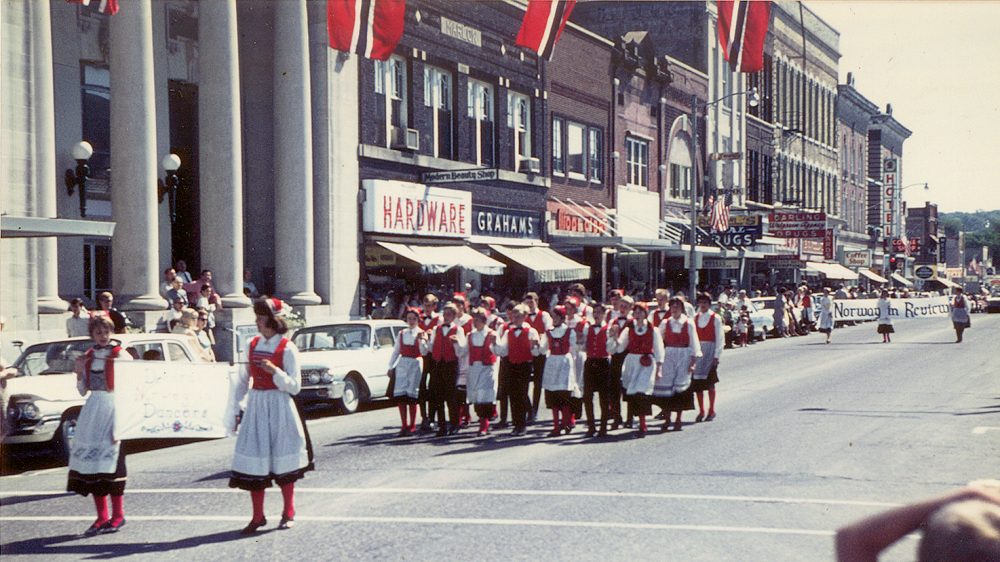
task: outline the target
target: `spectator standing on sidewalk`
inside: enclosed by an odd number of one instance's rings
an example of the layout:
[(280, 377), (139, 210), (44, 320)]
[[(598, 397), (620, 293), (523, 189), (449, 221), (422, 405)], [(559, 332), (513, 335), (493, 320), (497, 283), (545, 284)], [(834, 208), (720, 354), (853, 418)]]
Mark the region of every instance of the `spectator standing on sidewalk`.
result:
[(118, 334), (122, 334), (126, 332), (127, 321), (124, 315), (112, 306), (114, 297), (111, 292), (106, 291), (99, 294), (98, 301), (100, 309), (94, 312), (93, 316), (106, 316), (111, 320), (114, 326), (114, 333)]
[(190, 274), (187, 270), (187, 263), (183, 260), (177, 260), (175, 264), (175, 275), (181, 279), (182, 283), (188, 284), (192, 282), (192, 278)]
[(66, 325), (68, 337), (74, 337), (89, 336), (89, 324), (91, 315), (80, 298), (75, 298), (71, 300), (69, 309), (72, 313), (71, 317), (67, 318)]
[(252, 279), (252, 273), (250, 269), (245, 269), (244, 274), (243, 291), (245, 295), (252, 299), (257, 299), (260, 295), (259, 291)]

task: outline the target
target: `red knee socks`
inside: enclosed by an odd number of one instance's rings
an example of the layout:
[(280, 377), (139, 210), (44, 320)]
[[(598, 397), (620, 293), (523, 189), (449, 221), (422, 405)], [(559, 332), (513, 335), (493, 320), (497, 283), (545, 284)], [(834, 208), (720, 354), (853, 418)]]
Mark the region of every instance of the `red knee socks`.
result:
[(409, 430), (411, 433), (416, 431), (416, 417), (417, 413), (418, 405), (412, 402), (409, 406), (409, 417), (410, 419)]
[(554, 427), (553, 431), (557, 432), (561, 429), (560, 422), (560, 409), (556, 408), (551, 409), (553, 420), (553, 427)]
[(259, 522), (265, 520), (264, 511), (264, 502), (265, 492), (262, 488), (261, 490), (254, 490), (250, 491), (253, 511), (252, 518), (252, 522)]
[(112, 523), (117, 526), (124, 518), (123, 495), (111, 495), (112, 517)]
[(479, 431), (486, 433), (489, 429), (489, 417), (483, 417), (479, 419)]
[(397, 406), (401, 421), (401, 425), (404, 430), (408, 427), (407, 418), (407, 405), (402, 403)]
[(647, 431), (647, 428), (646, 417), (644, 414), (640, 414), (639, 417), (639, 430), (643, 432)]
[(92, 495), (96, 510), (97, 518), (95, 525), (99, 525), (105, 523), (110, 519), (108, 510), (107, 497), (106, 495)]
[(572, 408), (569, 406), (563, 406), (562, 409), (562, 413), (563, 427), (570, 427), (575, 426), (575, 416), (571, 413)]
[(283, 499), (283, 516), (289, 519), (293, 519), (295, 514), (294, 503), (294, 483), (289, 483), (280, 486)]

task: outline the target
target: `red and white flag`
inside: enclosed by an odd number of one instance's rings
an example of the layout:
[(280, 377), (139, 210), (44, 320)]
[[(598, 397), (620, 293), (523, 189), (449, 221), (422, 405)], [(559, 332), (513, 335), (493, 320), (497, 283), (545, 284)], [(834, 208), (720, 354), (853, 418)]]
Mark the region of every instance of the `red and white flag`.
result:
[(723, 232), (727, 230), (729, 226), (729, 207), (726, 203), (723, 195), (712, 206), (710, 217), (711, 228), (716, 231)]
[[(119, 10), (118, 0), (99, 0), (99, 12), (108, 14), (109, 15), (115, 15)], [(89, 6), (92, 0), (68, 0), (66, 2), (78, 4), (85, 6)]]
[(769, 25), (771, 0), (718, 0), (718, 30), (719, 38), (725, 57), (733, 71), (742, 72), (756, 72), (763, 69), (763, 57), (764, 43)]
[(328, 34), (331, 48), (344, 52), (353, 53), (372, 59), (385, 60), (390, 57), (404, 32), (405, 0), (327, 0)]
[(534, 50), (540, 57), (550, 60), (555, 46), (570, 16), (576, 0), (528, 0), (528, 6), (519, 32), (516, 41), (516, 45)]

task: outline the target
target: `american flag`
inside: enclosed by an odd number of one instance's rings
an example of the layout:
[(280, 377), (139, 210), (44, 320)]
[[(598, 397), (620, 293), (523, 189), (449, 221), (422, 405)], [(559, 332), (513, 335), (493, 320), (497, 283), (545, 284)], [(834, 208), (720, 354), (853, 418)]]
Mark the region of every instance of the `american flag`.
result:
[(729, 208), (725, 201), (725, 197), (719, 197), (712, 206), (710, 217), (711, 228), (716, 231), (723, 232), (727, 230), (729, 226)]
[[(119, 9), (118, 0), (99, 0), (99, 10), (101, 13), (105, 13), (109, 15), (115, 15)], [(78, 4), (85, 6), (89, 6), (92, 0), (68, 0), (66, 2)]]
[(905, 255), (909, 258), (911, 255), (911, 249), (910, 242), (904, 232), (901, 236), (901, 240)]

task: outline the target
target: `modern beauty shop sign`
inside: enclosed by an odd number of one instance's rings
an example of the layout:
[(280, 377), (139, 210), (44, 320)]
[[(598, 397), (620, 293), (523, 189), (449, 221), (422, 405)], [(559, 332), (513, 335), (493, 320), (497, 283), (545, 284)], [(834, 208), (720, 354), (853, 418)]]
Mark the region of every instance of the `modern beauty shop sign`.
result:
[[(932, 318), (946, 316), (950, 313), (949, 297), (931, 297), (929, 298), (905, 298), (889, 299), (890, 307), (890, 317), (894, 320)], [(838, 321), (865, 320), (874, 320), (878, 318), (878, 299), (846, 299), (842, 300), (834, 300), (834, 319)]]

